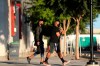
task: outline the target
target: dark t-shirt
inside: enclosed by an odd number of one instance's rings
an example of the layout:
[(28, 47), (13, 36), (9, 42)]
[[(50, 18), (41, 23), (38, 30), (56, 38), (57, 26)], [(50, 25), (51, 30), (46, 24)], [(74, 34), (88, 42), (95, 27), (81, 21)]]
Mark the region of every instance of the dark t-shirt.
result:
[(37, 26), (35, 30), (35, 41), (40, 41), (41, 43), (43, 35), (42, 28), (43, 27)]
[(60, 32), (59, 29), (59, 27), (53, 26), (52, 29), (50, 38), (50, 42), (55, 43), (59, 43), (59, 38), (56, 34), (56, 32)]

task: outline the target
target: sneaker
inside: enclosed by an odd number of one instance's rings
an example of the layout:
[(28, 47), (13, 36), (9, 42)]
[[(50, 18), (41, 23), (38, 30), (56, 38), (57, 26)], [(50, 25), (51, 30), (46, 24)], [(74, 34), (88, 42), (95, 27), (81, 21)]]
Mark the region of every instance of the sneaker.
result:
[(46, 66), (52, 66), (46, 62), (43, 62), (43, 65)]
[(28, 57), (27, 58), (27, 62), (30, 64), (31, 59)]
[(63, 66), (64, 66), (69, 63), (71, 62), (69, 61), (65, 61), (63, 64)]

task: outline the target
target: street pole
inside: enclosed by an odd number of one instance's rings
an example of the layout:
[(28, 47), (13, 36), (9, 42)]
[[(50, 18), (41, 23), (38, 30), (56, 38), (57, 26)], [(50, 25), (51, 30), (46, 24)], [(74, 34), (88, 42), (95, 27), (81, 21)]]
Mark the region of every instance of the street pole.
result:
[(98, 62), (95, 61), (93, 55), (94, 55), (93, 48), (93, 12), (92, 14), (93, 10), (92, 8), (93, 6), (93, 0), (91, 0), (90, 7), (91, 5), (90, 10), (90, 58), (89, 63), (88, 61), (86, 66), (99, 66)]

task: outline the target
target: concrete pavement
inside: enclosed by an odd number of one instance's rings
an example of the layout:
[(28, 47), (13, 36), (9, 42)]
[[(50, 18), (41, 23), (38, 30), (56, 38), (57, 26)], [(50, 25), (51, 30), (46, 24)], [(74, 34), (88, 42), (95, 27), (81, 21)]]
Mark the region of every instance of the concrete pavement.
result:
[[(39, 57), (35, 57), (31, 60), (31, 64), (28, 64), (26, 58), (15, 60), (4, 61), (0, 61), (0, 66), (42, 66), (44, 65), (40, 65), (39, 62), (40, 61)], [(64, 59), (72, 61), (67, 65), (65, 66), (85, 66), (86, 64), (89, 60), (90, 59), (84, 58), (80, 58), (80, 60), (76, 60), (75, 61), (74, 56), (68, 55), (65, 57), (64, 58)], [(49, 62), (51, 65), (52, 66), (62, 66), (62, 62), (60, 60), (56, 55), (55, 57), (51, 57), (49, 60)], [(99, 64), (100, 66), (100, 59), (95, 59)]]

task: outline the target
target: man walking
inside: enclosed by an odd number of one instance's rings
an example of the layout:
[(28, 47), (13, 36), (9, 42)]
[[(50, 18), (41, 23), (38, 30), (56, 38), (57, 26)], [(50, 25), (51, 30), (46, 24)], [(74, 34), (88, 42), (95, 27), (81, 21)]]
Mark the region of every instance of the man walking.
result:
[(47, 66), (51, 66), (48, 64), (48, 60), (50, 57), (51, 53), (53, 53), (54, 49), (56, 51), (59, 57), (63, 64), (63, 66), (69, 63), (71, 61), (68, 61), (64, 60), (60, 50), (60, 33), (61, 35), (59, 28), (59, 21), (55, 21), (54, 23), (54, 27), (53, 25), (50, 38), (49, 47), (49, 52), (48, 50), (44, 63), (43, 61), (43, 65)]
[(37, 46), (37, 51), (33, 54), (27, 57), (27, 60), (29, 64), (31, 60), (31, 59), (38, 54), (40, 54), (41, 55), (40, 64), (43, 64), (44, 59), (43, 61), (44, 57), (44, 43), (42, 39), (43, 35), (43, 29), (42, 24), (43, 26), (43, 20), (41, 18), (38, 22), (38, 24), (35, 30), (35, 46)]

